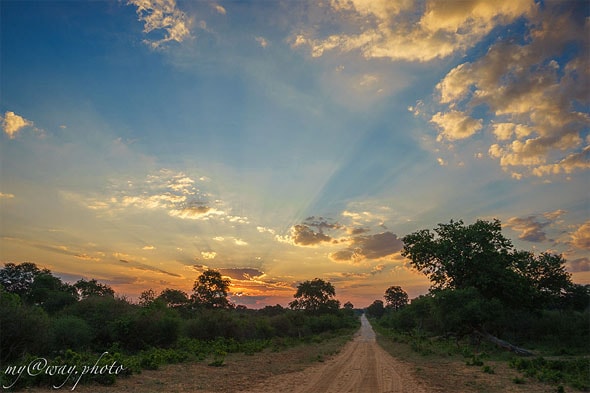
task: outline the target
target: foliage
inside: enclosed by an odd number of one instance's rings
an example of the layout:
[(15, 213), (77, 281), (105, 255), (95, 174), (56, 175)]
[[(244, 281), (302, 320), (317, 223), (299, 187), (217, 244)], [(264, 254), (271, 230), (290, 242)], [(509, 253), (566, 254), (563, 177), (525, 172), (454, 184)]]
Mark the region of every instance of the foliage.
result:
[(367, 313), (371, 316), (376, 317), (382, 317), (385, 312), (383, 301), (379, 300), (375, 300), (367, 309)]
[(52, 348), (57, 351), (66, 348), (77, 350), (88, 348), (93, 338), (92, 329), (84, 319), (71, 315), (63, 315), (52, 320), (51, 323)]
[(330, 283), (318, 278), (300, 283), (297, 287), (297, 290), (294, 296), (295, 300), (288, 305), (295, 310), (304, 310), (309, 313), (316, 314), (331, 312), (333, 312), (339, 308), (339, 303), (335, 298), (335, 287)]
[(540, 381), (554, 383), (567, 383), (579, 390), (586, 391), (590, 390), (590, 358), (581, 358), (565, 360), (551, 360), (541, 357), (537, 357), (532, 359), (516, 358), (510, 362), (510, 366), (521, 372), (526, 376), (530, 378), (536, 378)]
[(209, 269), (205, 271), (195, 280), (193, 288), (193, 293), (191, 298), (195, 304), (195, 305), (207, 308), (215, 308), (228, 309), (234, 307), (227, 298), (231, 281), (227, 278), (223, 278), (221, 274), (217, 271)]
[(394, 310), (398, 310), (407, 305), (409, 300), (407, 293), (399, 286), (390, 286), (385, 292), (384, 298), (386, 299), (387, 307)]
[(434, 233), (427, 229), (410, 234), (403, 238), (404, 246), (402, 255), (409, 258), (413, 267), (427, 275), (432, 283), (431, 290), (475, 288), (485, 299), (499, 299), (503, 304), (513, 308), (523, 307), (528, 308), (541, 308), (558, 300), (559, 296), (571, 285), (569, 273), (565, 271), (565, 262), (561, 256), (545, 254), (535, 257), (532, 253), (514, 250), (511, 241), (502, 235), (500, 220), (491, 221), (477, 220), (474, 224), (466, 226), (461, 220), (455, 222), (451, 220), (449, 224), (439, 224)]
[(84, 299), (91, 296), (107, 296), (114, 297), (114, 290), (107, 285), (98, 282), (94, 279), (87, 281), (82, 279), (73, 284), (76, 290), (80, 299)]
[(161, 292), (157, 299), (163, 301), (168, 307), (175, 308), (179, 308), (187, 305), (190, 301), (187, 294), (184, 291), (167, 288)]
[(36, 276), (49, 273), (49, 270), (45, 269), (41, 270), (33, 263), (29, 262), (25, 262), (18, 265), (11, 263), (6, 263), (4, 268), (0, 270), (0, 284), (6, 292), (12, 293), (23, 296), (28, 294)]
[(45, 353), (48, 348), (50, 340), (49, 329), (50, 325), (50, 321), (46, 312), (38, 306), (34, 306), (23, 304), (19, 296), (15, 294), (8, 293), (0, 288), (0, 361), (3, 362), (13, 360), (21, 357), (28, 353)]

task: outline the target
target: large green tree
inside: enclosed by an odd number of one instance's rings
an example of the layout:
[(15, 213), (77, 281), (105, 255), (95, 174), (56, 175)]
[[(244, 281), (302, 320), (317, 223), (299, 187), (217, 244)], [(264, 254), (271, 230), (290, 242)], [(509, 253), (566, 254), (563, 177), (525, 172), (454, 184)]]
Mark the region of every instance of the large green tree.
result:
[(339, 304), (338, 300), (334, 299), (335, 295), (335, 287), (330, 283), (318, 278), (305, 281), (299, 284), (293, 300), (289, 305), (292, 309), (302, 309), (312, 313), (320, 313), (338, 310)]
[(407, 305), (409, 301), (408, 294), (399, 286), (390, 286), (385, 292), (384, 298), (386, 299), (387, 307), (394, 310), (398, 310)]
[(220, 272), (210, 269), (205, 271), (195, 280), (193, 288), (193, 293), (191, 297), (195, 305), (207, 308), (224, 309), (233, 308), (233, 304), (228, 299), (229, 288), (231, 283), (231, 280), (222, 276)]
[(447, 224), (440, 224), (432, 231), (425, 229), (409, 234), (402, 239), (405, 244), (401, 254), (410, 259), (412, 266), (426, 275), (432, 282), (431, 290), (476, 288), (484, 298), (501, 300), (505, 304), (512, 307), (543, 307), (560, 296), (571, 286), (570, 277), (564, 267), (565, 262), (561, 256), (546, 254), (536, 256), (532, 253), (515, 250), (511, 241), (502, 235), (500, 220), (487, 221), (478, 219), (473, 225), (466, 225), (461, 221), (451, 221)]

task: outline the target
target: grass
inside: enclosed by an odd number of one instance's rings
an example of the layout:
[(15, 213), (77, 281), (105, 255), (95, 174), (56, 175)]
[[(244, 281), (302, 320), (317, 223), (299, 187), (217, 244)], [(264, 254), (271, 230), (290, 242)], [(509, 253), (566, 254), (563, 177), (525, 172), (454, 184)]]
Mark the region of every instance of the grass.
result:
[[(468, 339), (459, 341), (440, 337), (430, 337), (418, 331), (406, 335), (381, 326), (375, 321), (371, 321), (377, 333), (377, 339), (380, 345), (394, 356), (400, 359), (414, 364), (417, 376), (429, 381), (435, 381), (442, 391), (451, 391), (458, 386), (465, 386), (465, 392), (483, 392), (498, 393), (506, 391), (539, 392), (552, 388), (556, 391), (590, 391), (590, 357), (575, 355), (528, 358), (518, 357), (509, 352), (501, 350), (486, 341), (474, 346)], [(579, 353), (574, 349), (570, 350), (564, 349), (547, 348), (547, 353), (552, 355), (558, 353)]]

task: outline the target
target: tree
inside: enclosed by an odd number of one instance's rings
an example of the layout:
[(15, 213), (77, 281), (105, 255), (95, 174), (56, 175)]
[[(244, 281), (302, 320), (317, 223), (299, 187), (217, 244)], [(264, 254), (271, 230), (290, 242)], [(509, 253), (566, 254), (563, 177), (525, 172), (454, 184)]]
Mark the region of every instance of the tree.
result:
[(354, 305), (349, 301), (348, 300), (345, 304), (344, 302), (343, 308), (346, 309), (350, 309), (350, 310), (354, 309)]
[(386, 299), (387, 307), (394, 310), (398, 310), (407, 305), (409, 300), (407, 293), (399, 286), (390, 286), (385, 292), (384, 298)]
[(379, 300), (375, 300), (371, 305), (367, 307), (367, 313), (372, 316), (375, 317), (379, 318), (383, 316), (385, 310), (384, 308), (383, 301)]
[(157, 298), (158, 300), (162, 300), (168, 307), (175, 308), (181, 307), (187, 305), (190, 301), (187, 294), (184, 291), (167, 288), (167, 289), (163, 290)]
[(99, 283), (96, 279), (92, 279), (89, 281), (83, 280), (85, 279), (81, 279), (74, 284), (79, 296), (81, 300), (92, 296), (107, 296), (114, 297), (114, 290), (106, 284)]
[(543, 253), (537, 256), (530, 252), (518, 252), (516, 260), (515, 269), (527, 282), (531, 289), (533, 299), (534, 302), (548, 305), (559, 302), (560, 298), (566, 294), (571, 286), (571, 274), (565, 270), (565, 261), (561, 255), (555, 255), (547, 253)]
[(205, 308), (228, 309), (234, 307), (227, 298), (231, 280), (227, 278), (223, 278), (220, 272), (210, 269), (203, 272), (194, 282), (193, 291), (191, 298), (196, 305), (205, 307)]
[(293, 300), (289, 305), (292, 309), (300, 310), (303, 309), (310, 313), (323, 313), (338, 310), (339, 304), (338, 300), (334, 299), (335, 295), (335, 287), (330, 283), (318, 278), (316, 278), (310, 281), (308, 280), (299, 284)]
[(6, 263), (4, 268), (0, 270), (0, 285), (2, 285), (7, 292), (17, 294), (23, 296), (27, 294), (30, 290), (36, 276), (50, 273), (50, 271), (46, 269), (40, 270), (35, 263), (29, 262), (25, 262), (18, 265), (11, 263)]
[(150, 305), (154, 302), (156, 298), (156, 294), (154, 290), (150, 288), (141, 292), (141, 293), (138, 300), (138, 304), (143, 307), (146, 307)]
[(565, 261), (561, 257), (544, 254), (537, 258), (530, 253), (514, 250), (511, 241), (502, 235), (500, 220), (491, 221), (477, 220), (474, 224), (465, 226), (462, 220), (455, 222), (451, 220), (449, 224), (439, 224), (434, 233), (426, 229), (408, 235), (403, 238), (404, 245), (402, 256), (409, 258), (412, 266), (429, 277), (432, 283), (431, 290), (475, 288), (486, 299), (499, 299), (506, 305), (513, 307), (542, 307), (546, 304), (540, 301), (556, 295), (569, 286), (569, 278), (564, 266)]
[(47, 273), (43, 272), (36, 275), (25, 298), (29, 303), (41, 306), (47, 313), (54, 313), (76, 302), (78, 298), (75, 288), (71, 285), (63, 282), (57, 277), (53, 276), (49, 270)]

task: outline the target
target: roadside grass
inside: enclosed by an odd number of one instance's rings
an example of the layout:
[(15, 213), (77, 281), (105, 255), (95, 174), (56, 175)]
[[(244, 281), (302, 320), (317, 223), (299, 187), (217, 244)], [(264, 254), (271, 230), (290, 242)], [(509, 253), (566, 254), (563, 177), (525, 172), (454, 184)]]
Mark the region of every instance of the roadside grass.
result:
[[(278, 353), (300, 347), (305, 349), (292, 367), (302, 368), (311, 363), (321, 362), (334, 355), (351, 339), (357, 328), (348, 328), (299, 338), (285, 337), (276, 337), (271, 339), (239, 341), (232, 339), (220, 338), (208, 341), (188, 338), (180, 338), (175, 345), (169, 348), (160, 348), (154, 347), (134, 353), (128, 353), (116, 343), (106, 350), (102, 355), (88, 351), (78, 352), (68, 349), (50, 359), (46, 359), (35, 356), (28, 356), (18, 364), (26, 366), (42, 359), (48, 367), (54, 366), (56, 372), (51, 375), (45, 372), (41, 372), (30, 374), (26, 371), (19, 375), (9, 375), (4, 365), (0, 375), (0, 384), (6, 392), (23, 390), (32, 387), (56, 387), (68, 389), (86, 384), (107, 386), (115, 384), (118, 377), (128, 377), (134, 374), (141, 374), (143, 370), (158, 370), (163, 366), (179, 364), (204, 363), (212, 367), (224, 367), (233, 355), (255, 356), (262, 352)], [(58, 366), (75, 367), (77, 373), (69, 376), (59, 372)], [(108, 367), (115, 365), (109, 373)], [(80, 375), (85, 368), (88, 372)]]
[(377, 334), (377, 342), (394, 357), (415, 365), (416, 375), (430, 382), (435, 381), (439, 391), (457, 391), (459, 385), (462, 392), (485, 392), (489, 393), (512, 392), (557, 392), (590, 391), (590, 357), (581, 355), (578, 350), (548, 347), (534, 349), (539, 356), (524, 358), (498, 348), (487, 342), (472, 341), (468, 338), (460, 341), (451, 338), (431, 337), (416, 331), (411, 334), (403, 334), (381, 326), (373, 319), (372, 324)]

